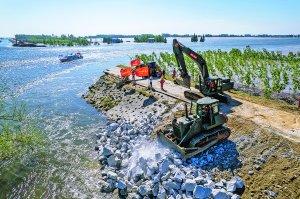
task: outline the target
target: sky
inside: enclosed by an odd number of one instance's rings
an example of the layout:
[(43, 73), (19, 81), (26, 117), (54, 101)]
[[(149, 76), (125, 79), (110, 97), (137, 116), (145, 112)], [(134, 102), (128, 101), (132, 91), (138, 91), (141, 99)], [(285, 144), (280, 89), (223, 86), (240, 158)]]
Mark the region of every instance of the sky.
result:
[(189, 34), (219, 34), (223, 33), (234, 34), (300, 34), (300, 0), (0, 0), (0, 36), (12, 36), (16, 34), (53, 34), (57, 35), (66, 34), (73, 34), (77, 36), (103, 34), (135, 34), (150, 33), (157, 34), (166, 33)]

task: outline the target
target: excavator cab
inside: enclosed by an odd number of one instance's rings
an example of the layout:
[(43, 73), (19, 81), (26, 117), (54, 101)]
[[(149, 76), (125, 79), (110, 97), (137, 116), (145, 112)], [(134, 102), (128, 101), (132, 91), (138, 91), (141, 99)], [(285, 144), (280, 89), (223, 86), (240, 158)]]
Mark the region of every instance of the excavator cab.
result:
[[(196, 104), (197, 106), (196, 110), (197, 116), (201, 118), (203, 125), (211, 126), (216, 124), (216, 117), (218, 117), (219, 113), (219, 104), (218, 100), (206, 97), (206, 98), (199, 99)], [(223, 122), (222, 120), (220, 124)]]

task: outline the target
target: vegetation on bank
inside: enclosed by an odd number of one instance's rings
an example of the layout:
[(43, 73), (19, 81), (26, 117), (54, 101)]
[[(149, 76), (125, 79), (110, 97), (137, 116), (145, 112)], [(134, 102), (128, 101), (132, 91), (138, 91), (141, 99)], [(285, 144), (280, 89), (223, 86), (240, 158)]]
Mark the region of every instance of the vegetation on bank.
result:
[(140, 43), (149, 42), (165, 43), (167, 42), (166, 38), (161, 35), (146, 34), (142, 34), (142, 35), (135, 36), (134, 38), (134, 42)]
[[(211, 76), (218, 76), (232, 79), (237, 83), (248, 89), (255, 91), (255, 89), (261, 90), (266, 97), (270, 98), (272, 94), (277, 94), (283, 92), (284, 90), (291, 94), (299, 94), (300, 88), (300, 54), (295, 54), (291, 52), (287, 55), (284, 55), (280, 52), (269, 51), (265, 50), (261, 51), (257, 51), (248, 47), (242, 51), (238, 49), (232, 49), (231, 51), (211, 50), (197, 53), (202, 55), (206, 61)], [(145, 62), (156, 61), (161, 68), (165, 69), (166, 72), (171, 71), (173, 67), (178, 68), (174, 54), (166, 52), (163, 52), (159, 54), (151, 53), (153, 54), (140, 54), (136, 56), (140, 58)], [(185, 57), (187, 68), (194, 83), (199, 81), (199, 66), (189, 58)]]
[(84, 37), (76, 37), (71, 34), (71, 35), (52, 36), (48, 35), (15, 35), (15, 39), (16, 39), (19, 41), (23, 41), (36, 44), (54, 45), (65, 46), (84, 46), (89, 45), (89, 41)]
[(0, 198), (6, 198), (13, 188), (14, 188), (27, 177), (30, 172), (34, 167), (44, 156), (44, 150), (45, 140), (40, 130), (31, 123), (26, 115), (26, 113), (24, 105), (18, 105), (16, 104), (12, 105), (7, 103), (0, 99), (0, 185)]
[(118, 105), (120, 102), (120, 100), (116, 100), (111, 96), (104, 96), (100, 97), (98, 105), (99, 107), (100, 108), (105, 111), (107, 111)]

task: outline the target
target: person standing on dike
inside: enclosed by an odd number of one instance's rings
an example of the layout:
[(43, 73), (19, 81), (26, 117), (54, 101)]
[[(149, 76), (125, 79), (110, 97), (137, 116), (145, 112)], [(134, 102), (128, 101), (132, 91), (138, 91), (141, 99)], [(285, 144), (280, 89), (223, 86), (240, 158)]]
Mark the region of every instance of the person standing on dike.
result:
[(136, 85), (135, 76), (135, 70), (132, 70), (132, 80), (134, 87)]
[(163, 88), (165, 81), (165, 73), (163, 70), (160, 81), (158, 82), (160, 82), (161, 90), (166, 92), (167, 91)]

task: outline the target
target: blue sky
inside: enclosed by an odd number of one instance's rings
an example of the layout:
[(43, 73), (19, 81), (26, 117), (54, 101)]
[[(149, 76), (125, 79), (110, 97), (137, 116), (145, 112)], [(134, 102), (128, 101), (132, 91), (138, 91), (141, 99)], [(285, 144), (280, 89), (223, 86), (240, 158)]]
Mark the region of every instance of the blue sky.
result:
[(300, 0), (85, 0), (0, 0), (0, 36), (12, 36), (19, 33), (30, 34), (56, 34), (93, 35), (101, 33), (135, 34), (146, 33), (152, 33), (156, 34), (165, 33), (199, 33), (197, 34), (208, 33), (217, 34), (222, 33), (245, 34), (245, 33), (258, 34), (262, 33), (275, 34), (300, 34)]

